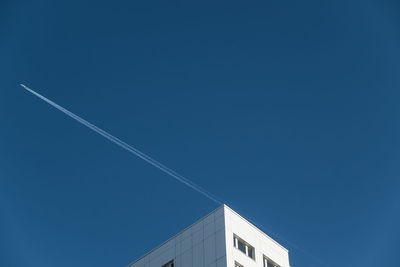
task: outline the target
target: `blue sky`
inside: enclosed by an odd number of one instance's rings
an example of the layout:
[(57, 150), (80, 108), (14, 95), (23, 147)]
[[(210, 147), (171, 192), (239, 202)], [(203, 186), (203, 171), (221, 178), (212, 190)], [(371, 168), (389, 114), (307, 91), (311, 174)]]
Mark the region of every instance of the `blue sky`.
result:
[(399, 261), (400, 224), (399, 105), (400, 89), (400, 4), (396, 1), (343, 1), (181, 1), (2, 1), (0, 5), (0, 123), (0, 266), (124, 266), (215, 208), (216, 204), (87, 129), (20, 88), (18, 83), (24, 83), (35, 90), (145, 152), (210, 191), (289, 249), (291, 262), (294, 267), (331, 266), (397, 266)]

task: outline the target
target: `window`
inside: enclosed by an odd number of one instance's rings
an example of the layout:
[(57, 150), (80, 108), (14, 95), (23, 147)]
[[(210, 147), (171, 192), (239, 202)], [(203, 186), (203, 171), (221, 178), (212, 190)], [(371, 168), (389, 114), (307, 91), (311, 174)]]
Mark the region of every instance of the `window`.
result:
[(268, 257), (264, 256), (264, 267), (280, 267), (280, 266), (270, 259)]
[(235, 261), (235, 265), (233, 266), (238, 267), (244, 267), (244, 266)]
[(246, 247), (245, 243), (244, 243), (240, 240), (236, 241), (238, 242), (238, 244), (237, 248), (244, 253), (246, 253)]
[(247, 253), (250, 258), (254, 259), (254, 248), (250, 246), (248, 246), (248, 253)]
[(174, 267), (174, 261), (172, 260), (167, 263), (161, 266), (164, 267)]
[(235, 235), (234, 236), (233, 238), (234, 242), (234, 247), (235, 247), (239, 250), (245, 254), (249, 257), (253, 259), (255, 259), (254, 247), (253, 247), (242, 239)]

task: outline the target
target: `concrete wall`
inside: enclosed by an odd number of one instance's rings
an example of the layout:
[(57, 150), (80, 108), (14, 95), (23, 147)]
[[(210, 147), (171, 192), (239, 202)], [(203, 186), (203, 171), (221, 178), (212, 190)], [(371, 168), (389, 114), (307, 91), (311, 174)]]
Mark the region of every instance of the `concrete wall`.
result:
[(225, 225), (224, 218), (224, 207), (222, 206), (214, 211), (166, 242), (151, 251), (138, 260), (127, 266), (131, 267), (160, 267), (174, 258), (175, 267), (226, 267)]
[[(263, 256), (266, 256), (282, 267), (289, 267), (288, 251), (253, 225), (239, 215), (228, 207), (224, 207), (226, 229), (225, 230), (227, 253), (227, 267), (234, 267), (234, 263), (235, 261), (245, 267), (263, 267)], [(234, 247), (233, 242), (233, 238), (234, 234), (241, 238), (255, 248), (255, 261), (241, 251)]]

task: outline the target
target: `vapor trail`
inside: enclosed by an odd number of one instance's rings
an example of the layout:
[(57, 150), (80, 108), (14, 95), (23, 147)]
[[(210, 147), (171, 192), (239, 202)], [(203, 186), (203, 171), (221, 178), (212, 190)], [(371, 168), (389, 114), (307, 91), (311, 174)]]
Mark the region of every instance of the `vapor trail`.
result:
[(133, 154), (150, 164), (182, 183), (218, 204), (223, 204), (217, 198), (206, 190), (191, 181), (178, 173), (162, 164), (139, 150), (131, 146), (118, 138), (103, 130), (94, 125), (73, 113), (66, 109), (43, 96), (28, 87), (23, 84), (20, 84), (22, 87), (34, 95), (38, 97), (62, 112), (99, 134), (114, 143)]

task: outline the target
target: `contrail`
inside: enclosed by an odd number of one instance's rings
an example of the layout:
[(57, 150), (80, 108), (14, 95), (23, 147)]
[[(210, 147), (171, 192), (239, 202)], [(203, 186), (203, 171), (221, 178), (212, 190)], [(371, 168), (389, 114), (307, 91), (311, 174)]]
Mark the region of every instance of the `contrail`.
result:
[(173, 170), (169, 168), (137, 149), (133, 147), (116, 137), (92, 124), (75, 114), (66, 109), (43, 96), (28, 87), (23, 84), (20, 84), (22, 87), (34, 95), (38, 97), (62, 112), (109, 140), (114, 143), (133, 154), (150, 164), (192, 189), (213, 201), (220, 205), (224, 203), (219, 200), (213, 195), (206, 190), (196, 184)]
[[(221, 205), (224, 203), (218, 199), (218, 198), (209, 192), (180, 174), (169, 168), (137, 149), (133, 147), (116, 137), (92, 124), (84, 119), (66, 109), (50, 100), (26, 86), (24, 84), (20, 84), (22, 87), (34, 95), (38, 97), (57, 109), (61, 111), (70, 117), (82, 124), (126, 150), (131, 153), (157, 168), (192, 189), (218, 204)], [(283, 241), (287, 243), (295, 249), (313, 259), (314, 262), (318, 262), (318, 264), (323, 264), (323, 266), (329, 266), (325, 263), (324, 263), (317, 257), (305, 250), (283, 238), (277, 234), (262, 226), (264, 225), (253, 223), (259, 226), (259, 228), (263, 228)]]

